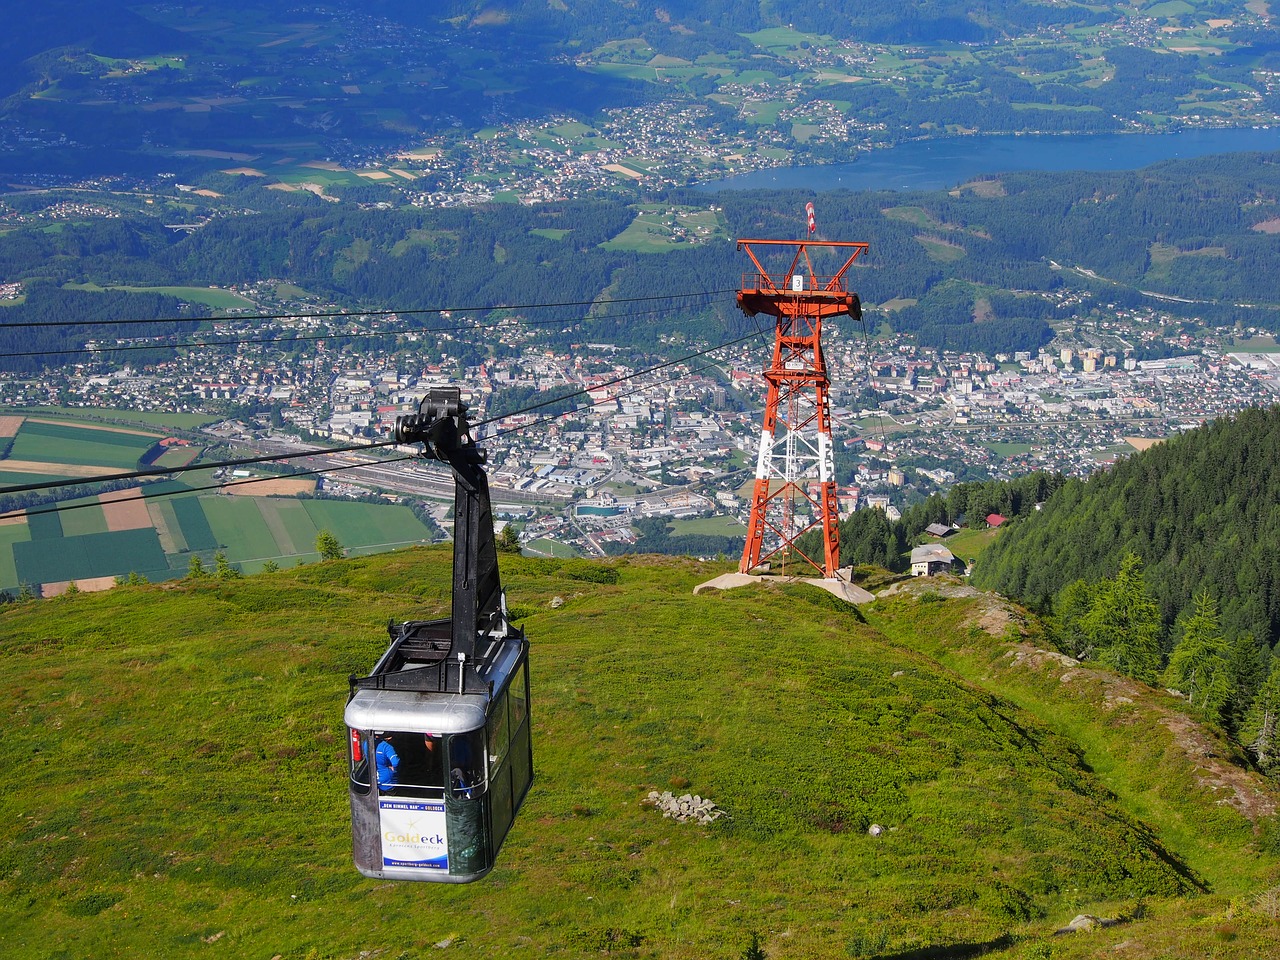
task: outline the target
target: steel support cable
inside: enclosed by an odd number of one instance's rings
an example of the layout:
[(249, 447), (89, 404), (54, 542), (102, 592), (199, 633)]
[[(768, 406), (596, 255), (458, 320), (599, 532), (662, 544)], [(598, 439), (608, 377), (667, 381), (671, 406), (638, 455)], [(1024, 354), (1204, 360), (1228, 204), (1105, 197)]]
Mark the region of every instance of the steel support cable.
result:
[[(57, 481), (0, 487), (0, 496), (90, 484), (142, 478), (156, 478), (196, 470), (211, 470), (329, 454), (362, 451), (398, 445), (394, 439), (339, 447), (317, 448), (294, 452), (233, 459), (179, 467), (132, 471)], [(718, 345), (598, 384), (549, 399), (472, 425), (478, 427), (523, 415), (551, 404), (585, 395), (590, 391), (624, 382), (740, 343), (755, 336), (754, 333)]]
[(752, 333), (676, 359), (664, 362), (629, 375), (620, 376), (612, 380), (605, 381), (577, 391), (536, 403), (517, 411), (472, 424), (473, 428), (486, 425), (530, 412), (560, 401), (584, 395), (591, 391), (610, 386), (706, 355), (753, 338), (757, 335)]
[(0, 330), (30, 328), (79, 326), (100, 326), (136, 324), (227, 322), (247, 323), (270, 320), (298, 320), (384, 316), (392, 315), (403, 316), (450, 313), (489, 312), (500, 310), (527, 310), (572, 307), (588, 307), (604, 304), (645, 302), (686, 299), (702, 296), (716, 296), (736, 292), (733, 290), (716, 290), (654, 296), (539, 303), (484, 305), (403, 309), (381, 309), (325, 312), (302, 314), (293, 313), (259, 314), (244, 316), (214, 316), (100, 320), (96, 321), (35, 321), (0, 324)]
[[(874, 392), (874, 388), (872, 384), (872, 347), (866, 318), (862, 315), (859, 319), (862, 329), (866, 353), (867, 371), (867, 390)], [(887, 447), (888, 441), (878, 402), (876, 408), (876, 419), (881, 441)]]
[[(495, 327), (475, 324), (440, 327), (421, 327), (390, 330), (362, 331), (295, 336), (192, 341), (173, 343), (148, 343), (106, 347), (102, 346), (32, 351), (18, 351), (0, 354), (0, 359), (165, 350), (252, 345), (289, 344), (340, 339), (396, 337), (422, 333), (458, 333), (491, 331)], [(593, 316), (519, 321), (523, 326), (575, 326), (590, 321), (651, 316), (668, 312), (656, 309)]]
[[(296, 478), (393, 463), (417, 459), (416, 455), (407, 455), (378, 461), (319, 468), (287, 474), (242, 479), (177, 490), (167, 490), (150, 493), (140, 492), (137, 497), (124, 498), (112, 502), (128, 502), (132, 500), (156, 500), (171, 497), (275, 480)], [(105, 506), (99, 497), (90, 495), (90, 499), (82, 503), (58, 504), (41, 508), (24, 508), (4, 514), (10, 516), (20, 515), (27, 517), (66, 512), (79, 509)]]
[[(285, 474), (243, 479), (195, 487), (146, 493), (140, 492), (138, 497), (129, 499), (155, 500), (273, 480), (313, 476), (420, 459), (420, 455), (414, 454), (358, 463), (312, 469)], [(664, 379), (653, 385), (645, 384), (625, 393), (599, 401), (594, 401), (589, 405), (593, 407), (639, 393), (651, 386), (665, 384), (716, 367), (716, 363), (709, 363), (685, 373), (680, 373)], [(53, 505), (42, 508), (20, 509), (23, 516), (51, 514), (103, 505), (97, 497), (82, 503)], [(528, 423), (497, 432), (484, 439), (496, 439), (573, 415), (578, 412), (576, 409), (542, 417)], [(176, 468), (169, 473), (205, 468), (212, 465), (198, 465), (194, 467)], [(509, 414), (483, 423), (492, 423), (518, 414)], [(334, 449), (313, 452), (319, 454), (345, 451)], [(719, 348), (736, 344), (739, 340), (724, 344)], [(712, 351), (703, 351), (691, 357), (703, 355)], [(362, 445), (356, 449), (369, 449), (370, 445)]]

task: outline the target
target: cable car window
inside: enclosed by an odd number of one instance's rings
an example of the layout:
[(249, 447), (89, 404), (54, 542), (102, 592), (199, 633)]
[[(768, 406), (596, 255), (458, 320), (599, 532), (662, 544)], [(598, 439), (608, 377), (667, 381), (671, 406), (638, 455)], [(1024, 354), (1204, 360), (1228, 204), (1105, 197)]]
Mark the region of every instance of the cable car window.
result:
[(525, 721), (528, 714), (527, 664), (522, 663), (510, 682), (509, 695), (510, 728), (514, 733)]
[(370, 777), (370, 766), (368, 760), (368, 742), (367, 733), (352, 728), (349, 732), (348, 744), (349, 750), (349, 771), (351, 783), (362, 792), (366, 792), (373, 786)]
[(439, 797), (443, 795), (445, 784), (444, 751), (443, 738), (438, 735), (396, 731), (377, 734), (376, 757), (380, 792), (413, 797), (430, 796)]
[(372, 751), (377, 774), (377, 782), (380, 792), (393, 792), (399, 784), (399, 773), (402, 762), (395, 744), (396, 737), (393, 733), (384, 731), (375, 734), (376, 745)]
[(442, 789), (445, 785), (444, 748), (443, 739), (440, 735), (427, 733), (423, 735), (423, 750), (419, 767), (420, 771), (418, 778), (422, 784), (430, 787)]
[(487, 721), (488, 743), (489, 775), (491, 780), (506, 755), (510, 738), (508, 723), (508, 695), (504, 692), (496, 702)]
[(448, 737), (450, 784), (454, 796), (469, 799), (483, 790), (484, 782), (484, 732), (478, 730)]

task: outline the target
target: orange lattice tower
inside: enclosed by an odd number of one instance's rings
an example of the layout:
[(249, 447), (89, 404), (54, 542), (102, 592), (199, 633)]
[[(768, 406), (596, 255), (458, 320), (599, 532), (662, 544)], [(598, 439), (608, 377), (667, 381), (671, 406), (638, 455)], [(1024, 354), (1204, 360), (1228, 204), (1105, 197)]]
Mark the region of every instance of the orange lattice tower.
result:
[[(736, 301), (746, 315), (766, 314), (775, 317), (775, 339), (772, 360), (763, 372), (767, 385), (767, 400), (757, 462), (753, 498), (740, 572), (748, 573), (772, 556), (797, 553), (828, 578), (836, 578), (839, 563), (838, 504), (828, 396), (829, 381), (821, 347), (822, 319), (840, 315), (861, 319), (861, 305), (857, 293), (847, 290), (846, 275), (855, 260), (869, 248), (866, 242), (800, 241), (741, 239), (737, 246), (748, 254), (757, 272), (744, 275)], [(815, 248), (834, 248), (847, 257), (837, 273), (822, 277), (814, 271), (809, 252)], [(786, 271), (771, 273), (762, 266), (756, 250), (765, 246), (795, 248)], [(797, 549), (798, 538), (818, 526), (822, 529), (823, 556), (821, 562)], [(797, 515), (798, 504), (807, 516)]]

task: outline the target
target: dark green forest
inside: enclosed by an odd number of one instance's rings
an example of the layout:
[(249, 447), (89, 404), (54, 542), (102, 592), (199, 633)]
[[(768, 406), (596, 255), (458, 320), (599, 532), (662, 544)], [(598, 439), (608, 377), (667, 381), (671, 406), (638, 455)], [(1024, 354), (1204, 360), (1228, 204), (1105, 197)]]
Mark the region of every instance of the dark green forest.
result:
[[(839, 523), (840, 566), (876, 566), (900, 573), (908, 569), (907, 550), (918, 542), (930, 524), (961, 525), (979, 529), (986, 527), (985, 518), (994, 512), (1009, 518), (1026, 517), (1067, 482), (1064, 475), (1036, 472), (1011, 480), (991, 480), (956, 484), (944, 494), (937, 493), (907, 508), (898, 521), (890, 520), (883, 510), (861, 508)], [(808, 556), (821, 556), (820, 531), (814, 530), (799, 540), (800, 549)]]
[(1085, 480), (1071, 479), (1048, 500), (1043, 510), (1010, 527), (984, 554), (974, 573), (974, 583), (1049, 610), (1061, 589), (1078, 578), (1093, 579), (1112, 575), (1127, 553), (1143, 558), (1164, 627), (1171, 627), (1201, 589), (1209, 592), (1219, 604), (1223, 627), (1229, 634), (1249, 633), (1267, 647), (1280, 638), (1280, 497), (1280, 407), (1253, 409), (1172, 438)]
[(1208, 718), (1225, 726), (1266, 770), (1276, 768), (1280, 743), (1280, 670), (1272, 653), (1280, 633), (1280, 450), (1280, 407), (1249, 410), (1170, 439), (1084, 481), (1069, 479), (1038, 512), (1012, 523), (980, 558), (973, 575), (975, 585), (1015, 597), (1046, 614), (1056, 642), (1063, 651), (1080, 659), (1100, 661), (1139, 680), (1176, 689)]
[[(291, 199), (260, 189), (244, 191), (246, 201), (267, 193), (270, 205), (252, 214), (217, 217), (193, 234), (177, 233), (144, 216), (69, 224), (58, 233), (23, 227), (0, 235), (0, 276), (32, 283), (27, 303), (5, 311), (8, 325), (71, 318), (146, 320), (174, 314), (178, 304), (128, 296), (57, 291), (67, 282), (134, 285), (235, 284), (281, 278), (350, 309), (510, 308), (539, 303), (582, 303), (537, 328), (539, 336), (558, 346), (589, 339), (655, 351), (661, 336), (676, 333), (713, 341), (745, 327), (731, 297), (747, 261), (731, 241), (682, 244), (662, 254), (603, 248), (635, 218), (636, 210), (620, 200), (585, 200), (526, 207), (507, 203), (441, 210), (384, 210)], [(1086, 315), (1102, 302), (1122, 307), (1153, 306), (1209, 324), (1280, 328), (1280, 246), (1257, 226), (1280, 217), (1280, 154), (1239, 154), (1165, 163), (1136, 172), (1007, 175), (995, 190), (915, 193), (835, 192), (817, 197), (826, 230), (833, 239), (866, 240), (871, 250), (849, 273), (849, 284), (869, 307), (898, 297), (918, 302), (892, 313), (870, 315), (930, 347), (987, 352), (1036, 348), (1052, 338), (1050, 324)], [(729, 236), (790, 236), (809, 195), (795, 190), (754, 194), (681, 190), (661, 198), (684, 206), (716, 206)], [(88, 331), (62, 328), (31, 348), (29, 331), (0, 343), (6, 353), (79, 346)], [(32, 369), (36, 359), (5, 357), (9, 369)], [(599, 303), (656, 297), (682, 298), (669, 303)], [(1187, 299), (1187, 303), (1151, 299), (1149, 291)], [(1086, 267), (1098, 279), (1052, 265)], [(1083, 303), (1063, 305), (1071, 292), (1084, 295)]]

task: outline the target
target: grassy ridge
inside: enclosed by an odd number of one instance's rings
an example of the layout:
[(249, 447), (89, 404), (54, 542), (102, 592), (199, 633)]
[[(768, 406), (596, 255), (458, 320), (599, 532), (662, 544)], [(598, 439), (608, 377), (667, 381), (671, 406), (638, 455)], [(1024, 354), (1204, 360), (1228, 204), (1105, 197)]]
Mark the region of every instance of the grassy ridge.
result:
[[(1156, 825), (1163, 844), (1177, 852), (1212, 889), (1235, 895), (1280, 879), (1275, 856), (1280, 853), (1280, 823), (1273, 812), (1277, 797), (1260, 779), (1247, 774), (1248, 758), (1219, 730), (1199, 725), (1183, 701), (1092, 665), (1034, 653), (1010, 634), (998, 638), (972, 626), (976, 608), (989, 608), (989, 602), (924, 593), (906, 591), (903, 596), (878, 602), (875, 619), (895, 641), (930, 657), (980, 686), (995, 691), (1072, 740), (1101, 781), (1146, 822)], [(1030, 639), (1039, 639), (1036, 623), (1026, 626)]]
[[(738, 957), (755, 929), (770, 957), (902, 956), (928, 947), (996, 945), (999, 956), (1026, 957), (1027, 943), (1082, 910), (1103, 913), (1148, 897), (1154, 925), (1174, 926), (1191, 951), (1218, 936), (1188, 912), (1217, 917), (1226, 904), (1194, 893), (1218, 880), (1136, 815), (1088, 767), (1081, 746), (1052, 725), (936, 663), (910, 629), (924, 603), (877, 603), (870, 619), (808, 587), (691, 596), (692, 586), (722, 571), (717, 565), (637, 558), (619, 566), (617, 584), (588, 582), (593, 564), (503, 557), (509, 602), (531, 638), (537, 782), (491, 878), (466, 888), (367, 882), (350, 868), (342, 716), (346, 675), (365, 671), (383, 648), (385, 619), (431, 616), (447, 608), (449, 551), (433, 547), (313, 566), (235, 581), (136, 587), (12, 607), (0, 613), (0, 694), (12, 709), (0, 741), (10, 759), (0, 789), (0, 952), (7, 957), (209, 954), (210, 944), (236, 955), (352, 957), (364, 949), (411, 957), (449, 940), (452, 956)], [(709, 796), (731, 814), (708, 829), (672, 823), (638, 803), (649, 790), (673, 787)], [(1262, 956), (1273, 927), (1239, 923), (1217, 956)], [(927, 628), (967, 637), (960, 603), (945, 602)], [(1250, 882), (1277, 882), (1242, 839)]]

